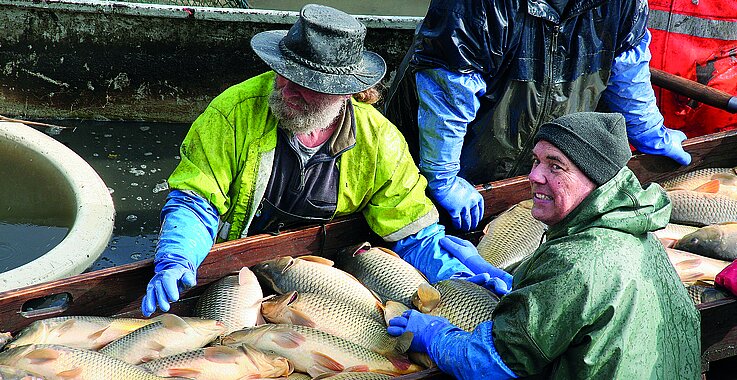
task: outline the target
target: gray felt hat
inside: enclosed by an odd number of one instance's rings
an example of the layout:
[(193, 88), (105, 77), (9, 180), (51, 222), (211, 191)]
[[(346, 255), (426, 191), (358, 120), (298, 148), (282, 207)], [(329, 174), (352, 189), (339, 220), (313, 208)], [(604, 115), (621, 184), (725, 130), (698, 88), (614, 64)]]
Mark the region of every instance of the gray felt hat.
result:
[(330, 7), (308, 3), (301, 9), (299, 18), (289, 31), (277, 30), (261, 32), (251, 39), (251, 45), (258, 56), (262, 59), (276, 72), (294, 83), (317, 92), (332, 94), (354, 94), (370, 88), (382, 79), (386, 71), (386, 65), (383, 59), (376, 53), (364, 50), (365, 26), (352, 16)]

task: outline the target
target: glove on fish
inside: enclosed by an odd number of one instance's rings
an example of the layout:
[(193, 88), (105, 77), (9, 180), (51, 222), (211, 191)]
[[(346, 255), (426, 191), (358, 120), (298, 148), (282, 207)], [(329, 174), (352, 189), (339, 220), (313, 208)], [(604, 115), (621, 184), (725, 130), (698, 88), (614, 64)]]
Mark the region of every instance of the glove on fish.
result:
[(451, 323), (445, 318), (437, 316), (427, 315), (415, 310), (407, 310), (402, 315), (392, 318), (389, 322), (387, 329), (389, 335), (397, 337), (409, 331), (414, 335), (410, 347), (411, 351), (423, 353), (427, 353), (432, 342), (433, 337), (442, 329), (446, 327), (452, 327)]
[[(508, 273), (490, 264), (479, 255), (477, 249), (469, 241), (453, 236), (449, 235), (440, 240), (439, 245), (466, 266), (475, 274), (487, 274), (489, 277), (481, 277), (467, 276), (460, 273), (458, 278), (469, 279), (474, 278), (473, 282), (483, 286), (501, 296), (508, 293), (511, 290), (513, 277)], [(494, 278), (499, 278), (503, 282), (505, 286), (498, 285)]]
[(511, 279), (512, 276), (504, 272), (505, 276), (509, 276), (509, 283), (505, 282), (501, 277), (493, 277), (488, 273), (481, 273), (474, 276), (464, 272), (460, 272), (453, 275), (450, 279), (462, 279), (474, 283), (487, 289), (500, 297), (505, 295), (512, 291), (511, 284), (512, 280)]
[(737, 261), (734, 261), (729, 265), (722, 270), (715, 278), (715, 283), (720, 286), (726, 289), (734, 295), (737, 295)]

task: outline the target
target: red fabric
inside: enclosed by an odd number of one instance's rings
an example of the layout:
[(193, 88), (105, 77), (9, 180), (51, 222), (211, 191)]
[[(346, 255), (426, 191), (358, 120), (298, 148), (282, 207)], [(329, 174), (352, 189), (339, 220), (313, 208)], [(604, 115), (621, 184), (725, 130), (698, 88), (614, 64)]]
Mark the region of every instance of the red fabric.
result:
[[(710, 39), (650, 28), (653, 38), (650, 48), (653, 55), (651, 66), (682, 77), (702, 83), (737, 96), (737, 40)], [(737, 129), (737, 115), (705, 105), (663, 89), (655, 87), (656, 98), (667, 127), (682, 130), (688, 137), (692, 137), (724, 130)], [(709, 20), (717, 20), (725, 22), (734, 22), (737, 29), (737, 1), (697, 1), (695, 5), (692, 0), (650, 0), (649, 5), (652, 11), (661, 11)], [(697, 68), (702, 77), (697, 79)]]
[(720, 286), (726, 289), (734, 295), (737, 295), (737, 260), (722, 270), (715, 278), (715, 283)]

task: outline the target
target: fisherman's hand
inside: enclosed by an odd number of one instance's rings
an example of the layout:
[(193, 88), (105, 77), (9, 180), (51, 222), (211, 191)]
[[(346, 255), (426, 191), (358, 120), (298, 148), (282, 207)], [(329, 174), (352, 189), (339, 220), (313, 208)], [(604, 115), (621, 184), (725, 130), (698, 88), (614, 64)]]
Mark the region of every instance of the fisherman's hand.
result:
[(196, 285), (196, 276), (193, 270), (187, 267), (177, 263), (166, 263), (160, 270), (158, 263), (156, 273), (147, 286), (146, 294), (143, 299), (142, 304), (142, 312), (144, 316), (148, 317), (156, 311), (157, 306), (164, 312), (170, 311), (170, 303), (179, 300), (180, 293), (185, 290)]
[(410, 350), (415, 352), (428, 353), (428, 349), (434, 336), (442, 329), (448, 326), (453, 326), (446, 318), (424, 314), (416, 310), (407, 310), (399, 316), (392, 318), (389, 322), (387, 329), (388, 334), (396, 337), (408, 332), (413, 334), (412, 342), (410, 346)]
[(463, 231), (470, 231), (476, 228), (483, 217), (484, 209), (484, 204), (483, 197), (471, 184), (461, 177), (454, 176), (449, 179), (439, 179), (433, 180), (428, 183), (428, 189), (433, 199), (448, 212), (451, 218), (454, 228)]
[[(462, 272), (454, 274), (450, 279), (462, 279), (474, 283), (487, 289), (500, 297), (510, 293), (512, 289), (511, 282), (512, 284), (512, 277), (509, 273), (503, 272), (504, 279), (499, 277), (493, 277), (488, 273), (483, 273), (472, 275), (468, 273)], [(504, 280), (508, 278), (508, 282)]]
[(659, 128), (655, 128), (633, 136), (629, 136), (631, 144), (640, 151), (647, 154), (660, 155), (668, 157), (672, 159), (681, 165), (688, 165), (691, 161), (691, 157), (689, 153), (685, 152), (682, 146), (682, 142), (688, 138), (682, 131), (671, 129), (663, 126)]
[(737, 296), (737, 261), (734, 261), (729, 265), (722, 270), (715, 278), (715, 283), (729, 291), (733, 295)]
[(473, 244), (466, 240), (451, 235), (447, 235), (439, 241), (440, 247), (459, 260), (475, 274), (487, 273), (492, 278), (497, 277), (502, 279), (508, 286), (511, 290), (512, 277), (510, 274), (494, 266), (481, 257)]

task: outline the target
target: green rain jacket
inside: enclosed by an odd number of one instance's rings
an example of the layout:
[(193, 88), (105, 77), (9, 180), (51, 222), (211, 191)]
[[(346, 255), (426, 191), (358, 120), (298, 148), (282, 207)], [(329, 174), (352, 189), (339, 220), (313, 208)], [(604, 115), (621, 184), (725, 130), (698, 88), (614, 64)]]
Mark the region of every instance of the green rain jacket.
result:
[(565, 219), (548, 230), (547, 239), (515, 273), (512, 292), (503, 298), (494, 312), (492, 332), (494, 343), (505, 364), (517, 375), (559, 379), (700, 379), (700, 317), (658, 239), (650, 232), (664, 227), (669, 220), (672, 206), (661, 187), (654, 184), (644, 189), (631, 171), (625, 167), (614, 178), (595, 190)]
[[(244, 237), (262, 199), (270, 177), (277, 138), (277, 120), (269, 109), (268, 98), (273, 89), (275, 74), (270, 71), (229, 88), (213, 100), (204, 112), (196, 119), (181, 146), (181, 162), (169, 178), (169, 188), (194, 191), (210, 202), (217, 210), (221, 218), (218, 236), (221, 241)], [(426, 180), (419, 172), (407, 150), (407, 144), (396, 128), (372, 106), (352, 100), (356, 127), (349, 137), (356, 143), (339, 157), (339, 184), (336, 217), (362, 211), (371, 229), (386, 241), (393, 242), (416, 233), (439, 220), (437, 211), (425, 194)]]

